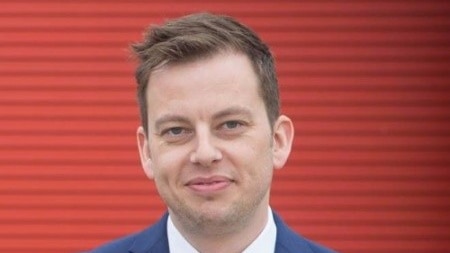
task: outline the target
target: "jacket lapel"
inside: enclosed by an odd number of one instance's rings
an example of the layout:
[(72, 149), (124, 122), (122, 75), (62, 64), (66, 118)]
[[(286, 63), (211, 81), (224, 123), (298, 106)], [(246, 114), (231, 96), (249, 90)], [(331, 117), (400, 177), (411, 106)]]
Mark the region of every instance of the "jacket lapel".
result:
[(277, 233), (275, 249), (275, 253), (314, 253), (309, 246), (308, 242), (302, 237), (297, 234), (289, 228), (275, 212), (273, 214), (275, 223), (277, 228)]
[(138, 234), (134, 242), (128, 251), (131, 253), (169, 253), (168, 239), (167, 234), (167, 225), (168, 213), (165, 213), (163, 217), (154, 225)]

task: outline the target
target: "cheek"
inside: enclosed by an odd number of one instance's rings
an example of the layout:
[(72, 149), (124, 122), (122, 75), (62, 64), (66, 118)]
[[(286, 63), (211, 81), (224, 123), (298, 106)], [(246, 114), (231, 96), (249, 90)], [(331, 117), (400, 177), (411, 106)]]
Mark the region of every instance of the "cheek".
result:
[(164, 199), (169, 199), (173, 197), (176, 188), (179, 181), (179, 172), (176, 157), (174, 154), (168, 153), (162, 153), (156, 155), (154, 159), (153, 165), (154, 165), (153, 169), (154, 173), (154, 182), (160, 196)]
[[(272, 156), (272, 150), (269, 141), (255, 141), (250, 143), (246, 142), (240, 145), (235, 145), (233, 149), (231, 150), (233, 159), (237, 168), (237, 173), (241, 174), (247, 174), (247, 176), (251, 178), (260, 180), (270, 175), (273, 167)], [(268, 140), (261, 137), (261, 140)]]
[(153, 168), (155, 177), (155, 181), (157, 180), (161, 181), (159, 183), (175, 180), (178, 178), (186, 161), (186, 155), (182, 148), (155, 148), (152, 150), (152, 154)]

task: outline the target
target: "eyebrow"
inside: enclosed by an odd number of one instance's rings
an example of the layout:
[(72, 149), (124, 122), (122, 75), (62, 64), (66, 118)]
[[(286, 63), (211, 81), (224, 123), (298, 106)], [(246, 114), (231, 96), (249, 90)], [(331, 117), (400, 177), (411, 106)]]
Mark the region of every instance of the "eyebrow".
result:
[(189, 121), (188, 119), (179, 115), (172, 114), (169, 114), (165, 115), (156, 120), (154, 124), (156, 130), (158, 130), (161, 128), (161, 124), (162, 125), (168, 122), (169, 122), (188, 123)]
[(251, 118), (251, 114), (250, 110), (245, 107), (238, 106), (234, 106), (218, 112), (213, 115), (213, 119), (218, 119), (223, 118), (229, 116), (237, 115), (241, 115), (246, 117)]

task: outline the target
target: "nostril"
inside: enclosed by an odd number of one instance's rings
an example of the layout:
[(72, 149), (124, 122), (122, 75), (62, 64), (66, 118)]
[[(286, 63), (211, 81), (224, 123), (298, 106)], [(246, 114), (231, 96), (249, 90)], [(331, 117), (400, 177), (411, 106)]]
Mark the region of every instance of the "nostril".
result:
[(216, 149), (212, 149), (207, 151), (209, 152), (205, 152), (205, 150), (197, 150), (191, 153), (190, 158), (190, 162), (192, 163), (201, 165), (207, 167), (211, 166), (214, 163), (221, 160), (222, 158), (222, 154), (220, 150)]
[(197, 143), (194, 149), (190, 155), (190, 160), (192, 163), (200, 165), (204, 167), (209, 167), (214, 163), (222, 159), (222, 154), (220, 150), (217, 146), (214, 138), (209, 130), (209, 126), (203, 126), (203, 124), (201, 128), (197, 129), (196, 134), (196, 139)]

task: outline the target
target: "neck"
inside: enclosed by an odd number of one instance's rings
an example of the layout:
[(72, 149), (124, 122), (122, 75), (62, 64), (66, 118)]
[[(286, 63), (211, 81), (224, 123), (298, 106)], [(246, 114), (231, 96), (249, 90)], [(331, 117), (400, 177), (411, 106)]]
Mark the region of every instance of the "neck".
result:
[(260, 205), (247, 219), (243, 219), (239, 224), (234, 224), (233, 229), (225, 230), (221, 228), (217, 229), (218, 228), (205, 229), (199, 232), (195, 232), (185, 229), (175, 217), (171, 217), (175, 226), (192, 246), (202, 253), (239, 253), (243, 251), (255, 240), (265, 227), (268, 221), (267, 219), (268, 215), (268, 205)]

